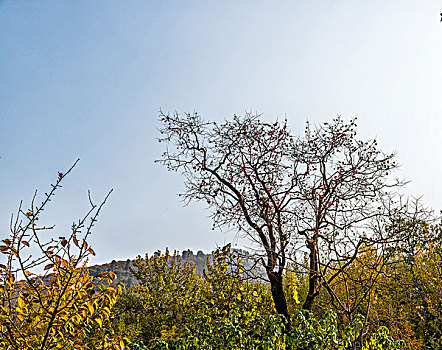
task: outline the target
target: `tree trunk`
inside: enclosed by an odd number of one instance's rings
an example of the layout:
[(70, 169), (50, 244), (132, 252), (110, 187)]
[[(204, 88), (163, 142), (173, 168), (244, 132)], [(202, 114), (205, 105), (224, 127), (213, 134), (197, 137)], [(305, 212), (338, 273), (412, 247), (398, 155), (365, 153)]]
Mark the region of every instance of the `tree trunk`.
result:
[(303, 305), (303, 309), (306, 310), (311, 311), (315, 297), (319, 294), (318, 285), (319, 277), (320, 279), (319, 272), (319, 265), (316, 252), (316, 244), (314, 240), (308, 241), (308, 247), (310, 251), (309, 258), (310, 262), (309, 273), (309, 280), (308, 293), (305, 301)]
[(285, 327), (286, 331), (289, 331), (291, 327), (291, 322), (290, 317), (288, 311), (287, 304), (283, 287), (283, 279), (281, 274), (271, 271), (266, 273), (269, 278), (271, 286), (271, 291), (274, 302), (275, 308), (278, 314), (284, 315), (286, 319)]

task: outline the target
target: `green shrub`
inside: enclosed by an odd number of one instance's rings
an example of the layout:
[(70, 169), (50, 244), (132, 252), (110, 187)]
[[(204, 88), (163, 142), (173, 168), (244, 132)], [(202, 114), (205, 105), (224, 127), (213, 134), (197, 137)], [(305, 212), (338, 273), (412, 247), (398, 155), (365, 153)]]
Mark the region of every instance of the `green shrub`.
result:
[[(341, 329), (338, 324), (336, 314), (331, 311), (327, 311), (322, 319), (318, 320), (312, 315), (304, 311), (296, 311), (293, 316), (294, 326), (288, 334), (284, 332), (284, 321), (283, 316), (270, 315), (265, 317), (258, 315), (248, 318), (234, 312), (228, 317), (208, 322), (204, 319), (199, 323), (200, 327), (187, 337), (172, 339), (152, 339), (145, 345), (134, 343), (129, 346), (131, 350), (164, 350), (168, 349), (179, 350), (183, 349), (208, 350), (222, 349), (279, 350), (346, 350), (352, 348), (362, 326), (362, 317), (357, 317), (354, 322)], [(380, 327), (365, 344), (362, 350), (392, 350), (401, 349), (404, 344), (393, 339), (385, 327)]]

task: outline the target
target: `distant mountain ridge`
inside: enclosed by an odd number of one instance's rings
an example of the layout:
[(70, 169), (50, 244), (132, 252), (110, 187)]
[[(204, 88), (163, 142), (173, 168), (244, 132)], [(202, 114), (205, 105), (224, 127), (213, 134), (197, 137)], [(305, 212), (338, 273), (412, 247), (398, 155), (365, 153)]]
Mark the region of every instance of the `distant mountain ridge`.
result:
[[(133, 276), (130, 270), (131, 266), (133, 269), (136, 259), (128, 259), (119, 261), (113, 260), (109, 263), (99, 264), (88, 267), (90, 276), (95, 276), (105, 271), (111, 271), (116, 274), (116, 279), (113, 284), (115, 285), (122, 284), (128, 289), (139, 284), (135, 276)], [(196, 265), (196, 274), (202, 274), (207, 265), (207, 259), (208, 257), (210, 262), (212, 258), (212, 253), (206, 254), (200, 250), (195, 254), (189, 249), (181, 252), (181, 259), (186, 260), (187, 258)]]
[[(109, 263), (93, 265), (89, 267), (89, 273), (92, 277), (106, 271), (111, 271), (116, 274), (116, 279), (113, 284), (115, 286), (119, 284), (123, 285), (128, 289), (139, 284), (136, 277), (132, 275), (130, 268), (134, 268), (135, 266), (136, 259), (129, 259), (125, 260), (118, 260), (120, 261), (113, 260)], [(192, 250), (189, 249), (184, 251), (180, 255), (182, 260), (184, 261), (188, 258), (190, 262), (194, 263), (196, 266), (195, 272), (201, 276), (207, 265), (207, 259), (212, 262), (213, 253), (206, 254), (199, 250), (195, 255)], [(238, 250), (243, 258), (241, 260), (245, 270), (252, 270), (255, 275), (264, 276), (265, 274), (261, 266), (253, 268), (252, 259), (246, 258), (251, 255), (246, 250)], [(141, 260), (145, 260), (143, 256)]]

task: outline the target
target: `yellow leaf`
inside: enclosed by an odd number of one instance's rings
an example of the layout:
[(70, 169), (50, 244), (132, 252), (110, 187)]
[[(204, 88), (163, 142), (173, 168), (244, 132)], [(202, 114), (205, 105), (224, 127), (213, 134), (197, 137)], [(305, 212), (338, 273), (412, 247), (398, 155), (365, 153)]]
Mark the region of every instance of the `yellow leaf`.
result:
[(24, 308), (25, 304), (23, 299), (20, 297), (19, 296), (17, 303), (18, 301), (18, 305), (20, 308)]
[(89, 310), (91, 314), (92, 315), (95, 311), (93, 305), (89, 304), (87, 305)]
[(100, 318), (96, 318), (95, 321), (100, 325), (98, 326), (102, 327), (102, 319)]

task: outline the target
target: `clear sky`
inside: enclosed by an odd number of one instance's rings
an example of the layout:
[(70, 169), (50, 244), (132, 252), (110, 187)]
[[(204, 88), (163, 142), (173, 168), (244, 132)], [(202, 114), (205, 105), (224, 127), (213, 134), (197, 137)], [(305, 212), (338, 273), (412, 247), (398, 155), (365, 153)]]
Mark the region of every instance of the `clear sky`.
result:
[(183, 178), (153, 162), (161, 155), (163, 145), (157, 143), (158, 111), (199, 111), (205, 118), (218, 120), (249, 111), (258, 111), (268, 121), (286, 115), (294, 134), (302, 131), (306, 120), (313, 122), (326, 121), (339, 114), (348, 119), (358, 115), (359, 135), (364, 139), (376, 137), (383, 151), (397, 151), (402, 168), (398, 176), (411, 180), (406, 193), (423, 197), (423, 202), (437, 210), (442, 209), (442, 26), (440, 19), (442, 1), (428, 0), (366, 1), (360, 0), (292, 1), (128, 1), (102, 0), (50, 1), (0, 0), (0, 231), (2, 238), (8, 233), (9, 219), (22, 199), (28, 204), (35, 188), (44, 193), (55, 180), (58, 172), (65, 170), (78, 158), (82, 159), (45, 213), (45, 222), (57, 223), (56, 236), (64, 232), (88, 208), (87, 192), (89, 188), (98, 202), (113, 187), (114, 191), (100, 218), (91, 241), (97, 253), (96, 262), (130, 258), (165, 247), (208, 251), (232, 239), (233, 233), (213, 232), (204, 205), (196, 203), (184, 208), (177, 195), (183, 188)]

